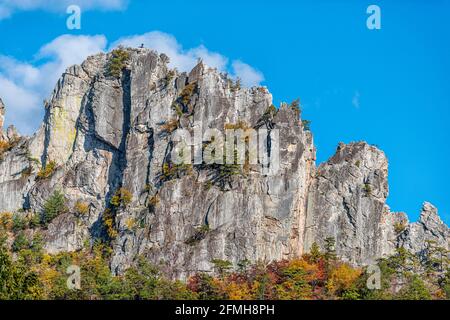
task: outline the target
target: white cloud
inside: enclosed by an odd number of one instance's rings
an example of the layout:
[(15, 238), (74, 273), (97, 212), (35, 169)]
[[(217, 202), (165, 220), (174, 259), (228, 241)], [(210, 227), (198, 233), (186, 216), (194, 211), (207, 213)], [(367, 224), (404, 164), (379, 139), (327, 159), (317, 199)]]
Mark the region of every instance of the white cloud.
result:
[(249, 65), (239, 60), (237, 60), (232, 63), (233, 73), (234, 76), (241, 79), (243, 85), (249, 87), (259, 85), (263, 80), (264, 82), (264, 77), (262, 73)]
[[(63, 35), (44, 45), (35, 56), (33, 63), (23, 62), (0, 54), (0, 96), (3, 100), (7, 108), (6, 118), (7, 124), (15, 124), (23, 134), (31, 134), (39, 125), (42, 119), (43, 109), (42, 101), (50, 95), (57, 81), (66, 68), (75, 64), (79, 64), (90, 55), (106, 50), (108, 46), (106, 37), (102, 35), (92, 36), (85, 36)], [(110, 49), (120, 44), (133, 47), (138, 47), (143, 43), (147, 48), (151, 48), (170, 57), (170, 65), (181, 71), (190, 71), (196, 64), (200, 57), (206, 64), (223, 72), (231, 71), (231, 76), (240, 78), (244, 86), (252, 86), (257, 85), (265, 79), (262, 73), (239, 60), (232, 61), (230, 68), (227, 58), (219, 53), (210, 51), (202, 45), (189, 49), (185, 49), (179, 44), (174, 36), (159, 31), (155, 31), (139, 35), (135, 35), (119, 39), (110, 46)]]
[(0, 19), (11, 16), (14, 12), (21, 11), (43, 10), (55, 12), (65, 12), (68, 6), (73, 5), (78, 5), (83, 10), (93, 10), (97, 9), (102, 10), (119, 10), (123, 9), (127, 6), (128, 0), (0, 0)]
[[(222, 72), (228, 71), (228, 65), (229, 59), (219, 53), (210, 51), (203, 45), (186, 50), (178, 42), (174, 36), (169, 34), (157, 31), (153, 31), (140, 35), (135, 35), (121, 38), (112, 44), (110, 49), (117, 47), (119, 45), (134, 47), (139, 47), (142, 43), (147, 48), (153, 49), (161, 53), (164, 53), (170, 57), (170, 66), (181, 71), (190, 71), (196, 65), (199, 58), (203, 60), (206, 65), (217, 69)], [(264, 79), (263, 74), (249, 65), (239, 60), (234, 60), (231, 65), (231, 77), (240, 78), (243, 85), (249, 87), (259, 85)]]
[[(39, 102), (39, 97), (31, 91), (14, 83), (14, 82), (0, 75), (0, 95), (5, 103), (8, 102), (13, 102), (13, 108), (14, 112), (11, 112), (11, 116), (13, 116), (16, 118), (20, 118), (20, 115), (26, 114), (30, 111), (28, 107), (37, 105)], [(19, 117), (16, 116), (19, 115)]]
[(182, 46), (177, 41), (175, 37), (169, 34), (157, 31), (153, 31), (140, 35), (135, 35), (122, 38), (112, 44), (112, 48), (121, 45), (133, 47), (137, 47), (144, 43), (145, 48), (149, 48), (165, 54), (170, 57), (170, 66), (176, 68), (181, 71), (190, 71), (196, 64), (198, 59), (201, 58), (208, 65), (221, 71), (225, 71), (228, 59), (220, 54), (215, 52), (210, 52), (207, 48), (202, 45), (185, 51)]
[(36, 55), (36, 63), (47, 61), (35, 66), (32, 64), (18, 61), (12, 58), (0, 55), (0, 96), (7, 107), (6, 122), (15, 124), (21, 132), (28, 134), (33, 132), (39, 124), (42, 119), (43, 107), (42, 101), (49, 96), (57, 81), (66, 68), (74, 64), (79, 64), (88, 56), (99, 52), (105, 50), (107, 41), (104, 36), (80, 36), (64, 35), (55, 39), (51, 42), (43, 46)]
[(355, 108), (359, 108), (360, 106), (360, 95), (359, 91), (355, 91), (355, 92), (352, 99), (352, 104)]

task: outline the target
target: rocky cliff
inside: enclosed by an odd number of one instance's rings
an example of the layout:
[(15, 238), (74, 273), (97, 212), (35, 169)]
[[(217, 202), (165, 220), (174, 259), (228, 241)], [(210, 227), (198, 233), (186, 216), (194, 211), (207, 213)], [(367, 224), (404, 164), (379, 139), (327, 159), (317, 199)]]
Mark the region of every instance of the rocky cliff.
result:
[[(2, 130), (4, 107), (0, 100), (0, 140), (3, 144), (0, 161), (0, 212), (16, 212), (23, 215), (41, 215), (46, 202), (57, 189), (64, 194), (68, 208), (42, 229), (48, 253), (77, 250), (99, 239), (109, 241), (113, 249), (111, 269), (118, 274), (132, 264), (139, 254), (163, 266), (174, 277), (183, 278), (195, 271), (211, 271), (213, 259), (230, 260), (235, 266), (241, 261), (268, 261), (295, 257), (308, 250), (314, 242), (322, 244), (326, 237), (335, 237), (337, 254), (349, 262), (359, 265), (368, 264), (402, 246), (416, 252), (423, 250), (428, 240), (434, 240), (449, 249), (449, 229), (440, 220), (434, 207), (426, 202), (419, 222), (408, 224), (406, 214), (390, 212), (385, 203), (388, 192), (388, 162), (383, 152), (363, 142), (339, 145), (335, 155), (316, 169), (313, 137), (302, 123), (299, 109), (294, 105), (283, 104), (278, 108), (272, 107), (272, 96), (265, 87), (241, 88), (238, 82), (200, 62), (190, 73), (181, 73), (168, 67), (168, 56), (145, 49), (126, 49), (127, 58), (118, 77), (107, 72), (114, 54), (99, 54), (88, 58), (83, 64), (70, 67), (61, 77), (46, 105), (44, 123), (32, 137), (20, 137), (12, 127), (6, 133)], [(200, 162), (178, 166), (172, 158), (181, 132), (191, 136), (188, 144), (193, 156), (205, 153), (217, 138), (203, 139), (195, 138), (208, 136), (211, 129), (221, 132), (231, 128), (249, 140), (248, 132), (256, 132), (259, 149), (258, 160), (231, 165)], [(114, 200), (125, 194), (128, 200), (118, 204)], [(80, 205), (87, 208), (80, 214)]]

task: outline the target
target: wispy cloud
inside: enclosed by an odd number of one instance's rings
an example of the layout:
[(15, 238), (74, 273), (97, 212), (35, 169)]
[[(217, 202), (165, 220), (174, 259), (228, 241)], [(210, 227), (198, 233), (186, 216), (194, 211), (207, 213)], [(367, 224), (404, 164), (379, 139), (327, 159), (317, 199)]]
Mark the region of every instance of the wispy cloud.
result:
[(253, 86), (258, 85), (263, 81), (264, 81), (264, 77), (262, 73), (249, 65), (239, 60), (237, 60), (232, 63), (233, 75), (241, 79), (243, 85), (249, 87)]
[(55, 39), (42, 47), (36, 55), (36, 66), (30, 63), (18, 61), (10, 57), (0, 55), (0, 96), (4, 102), (7, 108), (7, 112), (6, 116), (7, 122), (15, 124), (21, 132), (28, 134), (34, 131), (41, 120), (41, 116), (43, 111), (43, 99), (47, 97), (51, 92), (57, 81), (66, 68), (74, 64), (79, 64), (88, 56), (99, 52), (105, 50), (107, 42), (105, 37), (101, 35), (97, 36), (80, 36), (64, 35)]
[(201, 58), (208, 65), (224, 72), (229, 59), (218, 53), (209, 51), (207, 48), (202, 45), (191, 49), (186, 50), (178, 42), (174, 36), (160, 31), (153, 31), (139, 35), (134, 35), (121, 38), (112, 44), (112, 48), (121, 45), (133, 47), (137, 47), (144, 43), (145, 48), (150, 48), (162, 53), (164, 53), (170, 57), (170, 66), (176, 68), (181, 71), (190, 71), (196, 64), (198, 59)]
[(44, 10), (54, 12), (65, 12), (66, 8), (71, 5), (78, 5), (84, 10), (120, 10), (126, 8), (129, 0), (0, 0), (0, 20), (11, 16), (16, 12), (21, 11)]
[[(11, 57), (0, 55), (0, 96), (7, 107), (6, 119), (8, 124), (15, 124), (22, 133), (29, 134), (35, 130), (41, 121), (43, 110), (43, 100), (49, 96), (61, 74), (71, 65), (79, 64), (90, 55), (108, 50), (108, 41), (104, 35), (88, 36), (63, 35), (46, 44), (37, 52), (33, 63), (19, 61)], [(159, 52), (167, 54), (171, 60), (171, 67), (175, 67), (182, 71), (190, 71), (200, 58), (209, 66), (214, 67), (223, 72), (229, 72), (234, 78), (240, 77), (244, 86), (252, 86), (260, 84), (264, 79), (263, 74), (247, 64), (239, 60), (233, 60), (230, 66), (228, 58), (219, 53), (211, 51), (202, 45), (185, 50), (173, 35), (157, 31), (153, 31), (140, 35), (124, 37), (112, 43), (109, 49), (121, 44), (128, 46), (136, 47), (142, 44)]]
[(355, 92), (352, 99), (352, 104), (355, 108), (359, 108), (360, 106), (360, 95), (359, 91), (355, 91)]
[(219, 53), (208, 50), (205, 46), (201, 45), (197, 47), (189, 49), (184, 49), (174, 36), (169, 34), (158, 31), (153, 31), (140, 35), (135, 35), (122, 38), (112, 44), (112, 48), (121, 45), (135, 47), (144, 44), (145, 47), (153, 49), (159, 52), (163, 52), (170, 57), (170, 66), (176, 68), (181, 71), (190, 71), (196, 64), (198, 59), (202, 59), (204, 63), (223, 72), (229, 72), (232, 77), (241, 79), (243, 85), (249, 87), (259, 85), (264, 79), (263, 74), (251, 66), (239, 60), (233, 60), (230, 67), (228, 58)]

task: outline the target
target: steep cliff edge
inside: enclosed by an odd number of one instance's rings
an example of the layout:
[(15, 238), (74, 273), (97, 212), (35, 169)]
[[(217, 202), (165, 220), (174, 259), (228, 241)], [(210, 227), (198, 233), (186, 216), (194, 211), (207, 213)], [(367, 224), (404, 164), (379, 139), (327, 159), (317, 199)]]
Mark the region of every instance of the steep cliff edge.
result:
[[(174, 277), (183, 278), (196, 271), (211, 271), (213, 259), (229, 260), (235, 265), (244, 260), (267, 261), (296, 257), (309, 249), (313, 242), (321, 244), (326, 237), (336, 238), (336, 251), (342, 258), (355, 264), (368, 264), (402, 246), (419, 252), (428, 240), (435, 240), (448, 248), (449, 232), (431, 205), (426, 204), (420, 222), (407, 225), (400, 232), (396, 226), (408, 220), (405, 215), (390, 212), (385, 203), (388, 192), (387, 177), (387, 160), (383, 152), (363, 142), (339, 146), (337, 152), (329, 161), (315, 168), (315, 150), (311, 133), (303, 127), (298, 108), (283, 103), (278, 110), (272, 106), (272, 97), (265, 87), (241, 88), (239, 83), (200, 62), (189, 74), (168, 69), (168, 56), (145, 49), (126, 49), (127, 58), (118, 77), (108, 73), (113, 53), (91, 56), (81, 65), (72, 66), (63, 74), (46, 106), (44, 124), (31, 138), (22, 138), (12, 132), (4, 133), (0, 125), (0, 142), (5, 140), (0, 162), (0, 212), (16, 212), (23, 215), (41, 215), (47, 201), (57, 189), (65, 195), (67, 210), (42, 227), (46, 250), (50, 253), (78, 250), (97, 239), (109, 241), (112, 249), (111, 270), (119, 273), (131, 265), (139, 255), (164, 266), (167, 272)], [(172, 158), (181, 131), (189, 136), (192, 155), (204, 154), (217, 139), (197, 139), (210, 135), (209, 128), (222, 133), (231, 129), (258, 141), (258, 161), (234, 165), (198, 163), (179, 165)], [(128, 201), (116, 203), (117, 196), (128, 194)], [(0, 101), (0, 123), (3, 123), (4, 106)], [(82, 204), (86, 208), (81, 215), (77, 208)]]

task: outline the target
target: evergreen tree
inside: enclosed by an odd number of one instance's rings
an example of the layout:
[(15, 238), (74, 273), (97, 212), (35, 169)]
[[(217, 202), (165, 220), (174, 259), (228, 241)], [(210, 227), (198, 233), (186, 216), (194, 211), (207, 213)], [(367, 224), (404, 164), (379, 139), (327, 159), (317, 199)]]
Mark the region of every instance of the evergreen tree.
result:
[(309, 255), (310, 255), (310, 258), (311, 262), (317, 263), (322, 256), (319, 245), (315, 242), (314, 242), (311, 247)]
[(329, 237), (324, 240), (325, 242), (325, 252), (324, 257), (327, 263), (331, 263), (335, 261), (337, 258), (335, 247), (335, 239), (331, 237)]
[(67, 211), (66, 202), (66, 200), (64, 196), (61, 192), (57, 190), (50, 197), (45, 203), (44, 205), (44, 209), (43, 213), (41, 217), (41, 222), (44, 226), (48, 225), (51, 221), (59, 215)]
[(425, 284), (422, 280), (418, 275), (414, 275), (409, 278), (406, 286), (400, 290), (398, 298), (404, 300), (431, 300), (431, 295)]

